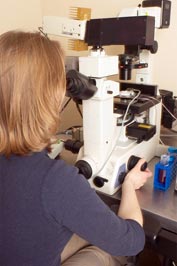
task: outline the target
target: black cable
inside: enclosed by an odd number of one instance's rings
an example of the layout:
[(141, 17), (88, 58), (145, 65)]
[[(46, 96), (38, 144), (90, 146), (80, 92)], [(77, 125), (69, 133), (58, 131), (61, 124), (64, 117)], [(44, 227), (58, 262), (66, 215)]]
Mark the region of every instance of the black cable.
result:
[(69, 98), (64, 105), (61, 110), (60, 113), (62, 113), (67, 106), (71, 100), (73, 98)]
[(76, 107), (81, 117), (82, 119), (83, 117), (83, 116), (80, 108), (78, 103), (76, 103)]

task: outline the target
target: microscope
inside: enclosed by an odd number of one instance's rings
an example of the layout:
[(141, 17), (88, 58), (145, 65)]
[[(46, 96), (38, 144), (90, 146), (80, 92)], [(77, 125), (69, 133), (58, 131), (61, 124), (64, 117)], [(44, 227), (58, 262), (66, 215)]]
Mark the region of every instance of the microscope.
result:
[[(157, 85), (149, 84), (149, 76), (150, 66), (147, 59), (150, 53), (153, 54), (157, 52), (158, 45), (154, 39), (155, 33), (155, 17), (142, 14), (134, 16), (126, 16), (126, 12), (119, 17), (95, 19), (91, 19), (80, 25), (79, 31), (84, 31), (83, 40), (88, 46), (92, 47), (88, 56), (83, 56), (79, 57), (79, 71), (71, 70), (67, 71), (67, 91), (66, 95), (74, 99), (74, 101), (82, 102), (83, 120), (83, 146), (80, 148), (75, 165), (88, 181), (92, 187), (101, 192), (111, 195), (115, 193), (120, 187), (126, 174), (135, 164), (139, 158), (144, 157), (148, 163), (155, 156), (159, 156), (160, 152), (160, 146), (159, 142), (161, 119), (161, 99)], [(105, 53), (104, 47), (109, 45), (124, 45), (125, 49), (124, 54), (114, 56), (110, 56)], [(133, 69), (138, 69), (137, 73), (138, 78), (136, 83), (126, 82), (131, 80), (131, 74)], [(44, 32), (48, 33), (52, 32), (45, 19), (44, 28)], [(119, 74), (119, 82), (111, 80), (111, 76)], [(145, 6), (151, 1), (143, 1)], [(75, 31), (70, 31), (70, 35), (75, 34)], [(158, 5), (157, 10), (163, 10)], [(150, 7), (151, 11), (155, 9)], [(169, 20), (165, 25), (169, 24)]]

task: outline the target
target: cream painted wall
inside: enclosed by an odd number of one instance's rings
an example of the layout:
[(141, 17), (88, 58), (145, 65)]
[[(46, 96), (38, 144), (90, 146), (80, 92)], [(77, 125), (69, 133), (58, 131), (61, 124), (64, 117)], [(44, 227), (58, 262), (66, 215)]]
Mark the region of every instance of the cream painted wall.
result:
[[(171, 26), (167, 29), (158, 29), (156, 33), (156, 40), (158, 41), (159, 47), (157, 54), (153, 55), (153, 64), (152, 83), (158, 85), (159, 89), (163, 89), (172, 90), (177, 97), (177, 49), (176, 51), (177, 43), (177, 18), (176, 14), (177, 6), (177, 0), (172, 0)], [(78, 0), (72, 1), (74, 0), (59, 0), (42, 0), (42, 15), (64, 16), (69, 17), (70, 7), (88, 7), (92, 9), (92, 18), (110, 17), (115, 16), (124, 8), (139, 6), (137, 5), (143, 1), (133, 0), (126, 0), (122, 1), (114, 0), (97, 0), (99, 1), (91, 0), (83, 0), (85, 1)], [(75, 115), (70, 118), (71, 111), (73, 107), (71, 103), (71, 106), (67, 107), (66, 112), (64, 115), (64, 128), (75, 124), (79, 124), (80, 120), (79, 114), (75, 111)], [(105, 47), (108, 54), (121, 54), (123, 47), (118, 46)], [(63, 45), (67, 55), (82, 55), (78, 52), (74, 52), (67, 50), (67, 45), (68, 39), (59, 37), (59, 39), (62, 44)]]
[(168, 29), (164, 29), (158, 30), (156, 34), (157, 40), (159, 44), (159, 48), (157, 54), (155, 55), (154, 66), (154, 82), (159, 85), (159, 88), (164, 89), (171, 90), (173, 91), (175, 96), (177, 96), (177, 18), (176, 14), (177, 6), (177, 2), (176, 0), (172, 0), (171, 21), (170, 27)]
[(1, 0), (0, 3), (1, 3), (0, 14), (1, 21), (0, 26), (0, 33), (2, 33), (9, 30), (19, 29), (24, 30), (35, 30), (40, 26), (41, 26), (42, 21), (42, 17), (41, 0), (32, 0), (28, 1), (22, 0), (4, 0), (6, 1)]

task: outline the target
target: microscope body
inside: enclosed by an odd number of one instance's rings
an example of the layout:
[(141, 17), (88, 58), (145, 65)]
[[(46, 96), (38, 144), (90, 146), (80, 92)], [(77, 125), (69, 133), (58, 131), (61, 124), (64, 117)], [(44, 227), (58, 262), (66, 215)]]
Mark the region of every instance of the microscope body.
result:
[[(92, 47), (92, 53), (88, 56), (79, 58), (79, 74), (72, 74), (69, 78), (69, 97), (82, 102), (83, 114), (83, 139), (84, 143), (80, 150), (77, 158), (76, 165), (81, 173), (85, 176), (92, 187), (104, 193), (112, 195), (120, 188), (123, 178), (129, 169), (130, 160), (133, 156), (145, 158), (147, 162), (160, 153), (159, 144), (161, 117), (161, 101), (158, 90), (156, 85), (151, 85), (152, 63), (150, 59), (150, 54), (157, 53), (158, 43), (154, 40), (155, 28), (168, 28), (170, 21), (170, 10), (171, 4), (169, 0), (158, 1), (144, 0), (141, 7), (131, 10), (126, 10), (117, 17), (82, 20), (72, 20), (64, 18), (50, 17), (44, 17), (43, 22), (43, 28), (45, 33), (63, 36), (77, 40), (83, 41), (88, 47)], [(104, 52), (103, 47), (108, 45), (124, 45), (125, 49), (124, 54), (117, 56), (107, 56)], [(107, 78), (119, 73), (119, 80), (131, 80), (131, 74), (133, 68), (137, 70), (136, 83), (127, 83), (126, 93), (121, 91), (125, 84), (120, 82), (115, 82)], [(130, 97), (132, 92), (136, 94), (132, 98)], [(80, 84), (78, 89), (76, 84)]]
[[(134, 113), (133, 120), (129, 124), (130, 126), (139, 119), (145, 119), (139, 117), (146, 116), (147, 123), (142, 123), (141, 120), (139, 125), (146, 127), (155, 127), (155, 131), (153, 132), (152, 136), (145, 140), (137, 141), (137, 138), (127, 136), (127, 127), (129, 126), (118, 122), (120, 118), (120, 114), (115, 111), (115, 98), (119, 96), (120, 92), (120, 83), (109, 80), (105, 77), (101, 77), (103, 72), (95, 67), (100, 68), (99, 59), (104, 57), (104, 75), (107, 69), (108, 76), (111, 76), (109, 64), (110, 62), (109, 56), (99, 54), (96, 56), (91, 55), (92, 58), (85, 57), (79, 58), (80, 72), (87, 76), (92, 76), (96, 81), (97, 91), (92, 98), (82, 101), (83, 115), (83, 134), (84, 144), (81, 148), (78, 155), (76, 165), (88, 180), (91, 186), (97, 190), (110, 195), (114, 194), (121, 186), (122, 180), (126, 173), (128, 166), (128, 162), (132, 155), (145, 158), (147, 162), (157, 155), (157, 150), (156, 148), (159, 144), (160, 125), (161, 117), (161, 102), (159, 101), (151, 103), (149, 107), (142, 112)], [(95, 66), (90, 70), (86, 63), (90, 64), (90, 60), (93, 60)], [(112, 74), (119, 70), (116, 66), (116, 58), (115, 61), (115, 69), (112, 65)], [(97, 69), (94, 76), (93, 69)], [(121, 111), (125, 114), (125, 109)], [(120, 111), (121, 107), (116, 108)], [(95, 77), (97, 73), (99, 77)]]

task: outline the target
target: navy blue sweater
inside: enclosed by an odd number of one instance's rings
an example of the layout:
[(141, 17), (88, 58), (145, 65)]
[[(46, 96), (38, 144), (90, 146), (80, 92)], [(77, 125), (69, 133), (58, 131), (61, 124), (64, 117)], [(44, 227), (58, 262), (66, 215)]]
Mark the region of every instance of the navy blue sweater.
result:
[(17, 156), (11, 156), (8, 160), (4, 156), (0, 156), (0, 266), (60, 266), (60, 255), (64, 247), (71, 237), (74, 232), (91, 243), (113, 255), (132, 255), (136, 254), (143, 249), (145, 239), (143, 230), (139, 224), (132, 220), (124, 220), (116, 216), (102, 201), (83, 176), (78, 174), (78, 170), (73, 166), (67, 165), (63, 160), (53, 160), (47, 157), (46, 152), (42, 152), (23, 157)]

